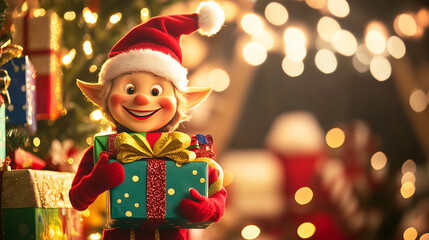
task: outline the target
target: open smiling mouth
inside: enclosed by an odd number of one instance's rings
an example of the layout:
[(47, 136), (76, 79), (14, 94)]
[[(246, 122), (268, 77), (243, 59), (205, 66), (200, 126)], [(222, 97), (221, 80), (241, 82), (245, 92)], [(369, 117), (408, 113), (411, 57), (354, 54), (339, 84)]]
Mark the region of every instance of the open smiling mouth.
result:
[(129, 109), (123, 106), (122, 106), (130, 115), (139, 120), (144, 120), (152, 116), (162, 108), (156, 109), (158, 110), (143, 111), (139, 110), (135, 110)]

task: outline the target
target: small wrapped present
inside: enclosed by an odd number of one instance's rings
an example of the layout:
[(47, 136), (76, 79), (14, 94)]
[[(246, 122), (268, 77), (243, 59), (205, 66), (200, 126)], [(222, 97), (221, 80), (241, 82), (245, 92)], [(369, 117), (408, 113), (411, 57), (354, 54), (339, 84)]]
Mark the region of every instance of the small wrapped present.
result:
[(36, 76), (34, 68), (27, 55), (18, 58), (14, 58), (2, 66), (8, 73), (11, 79), (10, 85), (8, 89), (10, 95), (11, 103), (6, 108), (7, 124), (24, 126), (32, 132), (35, 132), (37, 127), (36, 116), (36, 85), (35, 87)]
[(151, 229), (160, 228), (207, 228), (212, 222), (203, 222), (195, 223), (188, 220), (180, 213), (179, 204), (182, 199), (191, 197), (189, 193), (190, 188), (194, 188), (201, 194), (207, 197), (209, 193), (208, 178), (208, 166), (211, 159), (195, 159), (195, 153), (186, 149), (190, 146), (191, 139), (188, 135), (177, 132), (170, 133), (163, 133), (152, 149), (145, 138), (145, 133), (138, 133), (132, 134), (126, 133), (96, 136), (94, 142), (94, 158), (97, 163), (101, 152), (116, 156), (109, 161), (119, 161), (125, 169), (125, 179), (122, 184), (110, 190), (108, 194), (108, 223), (110, 227)]
[(60, 50), (60, 41), (62, 33), (62, 27), (61, 20), (54, 11), (48, 11), (42, 16), (33, 17), (31, 13), (12, 19), (16, 29), (14, 36), (14, 43), (21, 45), (24, 49), (24, 53), (28, 55), (34, 65), (38, 75), (37, 82), (37, 119), (50, 120), (55, 120), (60, 114), (63, 108), (62, 101), (62, 73), (59, 50)]
[(4, 227), (3, 232), (4, 239), (37, 240), (51, 239), (66, 240), (82, 240), (82, 229), (79, 212), (73, 209), (68, 197), (68, 193), (74, 174), (49, 171), (31, 170), (14, 170), (2, 172), (2, 210)]
[(14, 150), (14, 152), (11, 165), (12, 169), (27, 169), (42, 170), (46, 166), (46, 162), (41, 159), (33, 154), (30, 153), (22, 149), (18, 148), (18, 149)]

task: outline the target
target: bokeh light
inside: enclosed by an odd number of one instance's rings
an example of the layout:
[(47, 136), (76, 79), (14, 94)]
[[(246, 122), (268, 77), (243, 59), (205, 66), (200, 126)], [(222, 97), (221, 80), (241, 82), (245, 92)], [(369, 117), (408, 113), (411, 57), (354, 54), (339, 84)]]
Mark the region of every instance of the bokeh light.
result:
[(294, 27), (290, 27), (285, 30), (285, 31), (283, 36), (285, 44), (285, 53), (288, 58), (296, 62), (302, 61), (305, 57), (307, 53), (306, 44), (306, 37), (304, 32), (300, 28)]
[(368, 71), (369, 67), (369, 65), (367, 64), (362, 63), (357, 56), (358, 55), (354, 55), (352, 59), (352, 63), (354, 68), (355, 68), (355, 70), (361, 73), (365, 73), (364, 72)]
[(416, 164), (412, 159), (408, 159), (408, 160), (404, 162), (401, 168), (402, 175), (403, 174), (404, 174), (408, 172), (410, 172), (414, 174), (415, 173), (417, 168)]
[(64, 19), (67, 21), (71, 21), (75, 19), (76, 17), (76, 13), (73, 11), (68, 11), (64, 13)]
[(95, 24), (96, 23), (98, 18), (98, 14), (96, 13), (91, 12), (91, 10), (87, 7), (85, 7), (82, 12), (83, 14), (83, 15), (85, 22), (91, 25)]
[(404, 56), (406, 52), (406, 48), (405, 44), (402, 39), (396, 36), (392, 36), (388, 39), (387, 44), (387, 49), (390, 55), (395, 58), (398, 59), (402, 58)]
[(34, 137), (33, 140), (33, 144), (35, 147), (39, 147), (41, 143), (41, 142), (40, 138), (36, 137)]
[(411, 172), (407, 172), (402, 176), (401, 180), (401, 184), (405, 184), (406, 182), (410, 182), (414, 184), (415, 184), (416, 179), (415, 175)]
[(326, 74), (327, 74), (331, 73), (335, 71), (337, 67), (337, 60), (334, 53), (332, 51), (325, 49), (321, 49), (316, 53), (315, 58), (315, 63), (318, 69), (322, 72)]
[(400, 14), (395, 18), (394, 25), (395, 30), (399, 36), (406, 36), (410, 37), (413, 36), (417, 34), (417, 25), (416, 21), (412, 15), (408, 14)]
[(328, 0), (305, 0), (306, 4), (310, 7), (314, 9), (321, 9), (326, 5), (326, 1)]
[(417, 238), (418, 234), (417, 230), (413, 227), (410, 227), (408, 228), (404, 231), (403, 236), (404, 240), (415, 240)]
[(248, 240), (255, 239), (259, 236), (260, 232), (260, 229), (255, 225), (248, 225), (242, 229), (241, 234), (243, 238)]
[(415, 185), (411, 182), (404, 182), (406, 183), (402, 184), (400, 191), (401, 195), (404, 199), (407, 199), (413, 196), (415, 192)]
[(337, 52), (341, 54), (346, 56), (350, 56), (356, 53), (357, 49), (357, 41), (354, 35), (350, 32), (346, 30), (339, 30), (335, 35), (333, 41), (333, 45)]
[(339, 128), (331, 128), (327, 133), (325, 138), (327, 143), (329, 147), (333, 148), (337, 148), (343, 145), (343, 144), (345, 140), (345, 134), (343, 130)]
[(333, 15), (337, 17), (342, 18), (346, 17), (349, 13), (350, 12), (350, 8), (348, 2), (345, 0), (328, 0), (327, 5), (328, 9), (331, 13)]
[(371, 165), (375, 170), (379, 170), (384, 168), (386, 166), (387, 162), (387, 158), (385, 154), (383, 152), (379, 151), (374, 154), (373, 155), (371, 158)]
[(103, 117), (102, 111), (99, 109), (95, 110), (91, 113), (90, 117), (92, 119), (90, 120), (97, 121), (98, 121), (102, 119)]
[(333, 41), (334, 37), (337, 32), (341, 30), (341, 27), (339, 23), (334, 19), (330, 17), (324, 16), (318, 22), (317, 27), (317, 31), (320, 37), (326, 41), (330, 42)]
[(249, 14), (244, 15), (241, 20), (241, 25), (244, 31), (249, 34), (252, 35), (258, 34), (262, 33), (263, 29), (263, 23), (261, 18), (257, 15), (252, 13), (247, 13)]
[(429, 26), (429, 10), (425, 8), (421, 8), (417, 13), (416, 17), (418, 25), (419, 25), (423, 28), (425, 28)]
[(419, 89), (415, 89), (410, 95), (409, 102), (411, 108), (416, 112), (422, 112), (426, 109), (428, 104), (427, 100), (427, 96), (425, 92), (423, 90)]
[(252, 35), (252, 41), (258, 42), (260, 43), (264, 46), (267, 51), (273, 48), (274, 44), (274, 39), (273, 35), (270, 31), (266, 30), (265, 30), (260, 34)]
[(257, 66), (261, 64), (266, 61), (267, 56), (267, 52), (264, 46), (261, 44), (257, 42), (250, 42), (243, 47), (243, 56), (246, 62), (250, 64), (250, 65)]
[(386, 48), (386, 40), (382, 33), (378, 31), (374, 30), (371, 30), (367, 32), (365, 38), (365, 43), (367, 47), (372, 53), (376, 54), (380, 54), (384, 52)]
[(376, 80), (380, 81), (384, 81), (388, 79), (391, 75), (392, 69), (390, 63), (385, 57), (381, 56), (376, 56), (371, 60), (370, 65), (370, 70), (371, 74)]
[(278, 26), (282, 25), (287, 22), (289, 16), (288, 13), (287, 9), (281, 4), (276, 2), (271, 2), (266, 6), (265, 11), (265, 16), (268, 21), (269, 22), (274, 25)]
[(315, 225), (309, 222), (304, 222), (306, 223), (303, 223), (298, 227), (297, 232), (299, 236), (300, 237), (304, 239), (305, 239), (309, 238), (313, 236), (316, 230), (316, 229)]
[(119, 12), (117, 13), (116, 13), (112, 15), (111, 14), (110, 20), (109, 18), (110, 23), (115, 24), (119, 22), (122, 18), (122, 14)]
[(213, 90), (217, 92), (221, 92), (225, 90), (229, 86), (230, 82), (230, 79), (228, 74), (225, 70), (218, 68), (216, 68), (209, 72), (208, 77), (208, 82), (213, 85)]
[(87, 40), (87, 42), (86, 40), (83, 44), (83, 48), (84, 52), (87, 56), (91, 56), (93, 52), (92, 46), (91, 42)]
[(298, 189), (295, 194), (295, 200), (298, 204), (303, 205), (307, 204), (308, 203), (312, 200), (313, 196), (313, 191), (308, 187), (303, 187), (299, 189)]
[(421, 236), (419, 239), (420, 240), (429, 240), (429, 233), (426, 233), (422, 235)]
[(302, 61), (294, 61), (290, 59), (290, 58), (286, 56), (283, 60), (282, 63), (282, 68), (285, 73), (289, 76), (292, 77), (296, 77), (302, 74), (304, 70), (304, 65)]

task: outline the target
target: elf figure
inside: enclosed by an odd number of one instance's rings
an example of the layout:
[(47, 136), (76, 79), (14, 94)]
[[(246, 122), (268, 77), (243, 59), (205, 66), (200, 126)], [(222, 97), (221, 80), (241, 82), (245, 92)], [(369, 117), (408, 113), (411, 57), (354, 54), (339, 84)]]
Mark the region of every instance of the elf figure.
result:
[[(162, 16), (153, 18), (146, 22), (135, 27), (120, 40), (111, 50), (100, 72), (98, 83), (94, 84), (82, 82), (78, 80), (77, 84), (85, 95), (93, 102), (102, 108), (107, 117), (113, 124), (117, 133), (145, 132), (147, 141), (151, 148), (157, 144), (157, 140), (166, 135), (178, 133), (174, 131), (182, 121), (188, 120), (187, 111), (205, 99), (211, 93), (211, 87), (203, 88), (187, 87), (187, 69), (182, 66), (182, 56), (180, 42), (181, 34), (189, 34), (197, 30), (204, 35), (210, 36), (216, 33), (224, 23), (224, 14), (219, 5), (213, 2), (202, 2), (195, 14)], [(101, 152), (98, 162), (94, 164), (94, 147), (90, 146), (82, 159), (69, 193), (70, 199), (74, 208), (78, 210), (84, 210), (103, 192), (119, 185), (124, 181), (125, 172), (123, 166), (117, 162), (107, 162), (112, 156)], [(218, 221), (223, 214), (226, 200), (226, 190), (220, 185), (217, 190), (206, 198), (194, 189), (190, 189), (191, 199), (183, 199), (180, 203), (180, 211), (185, 217), (193, 222)], [(105, 229), (103, 239), (188, 239), (188, 233), (186, 229)], [(190, 145), (199, 147), (188, 149), (195, 152), (196, 157), (213, 158), (212, 138), (199, 135), (193, 137)], [(221, 183), (220, 171), (209, 164), (208, 180), (210, 187)]]

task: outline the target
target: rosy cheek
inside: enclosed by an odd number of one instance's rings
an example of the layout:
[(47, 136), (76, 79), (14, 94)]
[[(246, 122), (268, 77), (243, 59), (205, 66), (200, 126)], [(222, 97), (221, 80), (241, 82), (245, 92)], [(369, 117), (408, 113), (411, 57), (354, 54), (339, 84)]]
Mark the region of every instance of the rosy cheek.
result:
[(121, 104), (125, 99), (124, 97), (119, 94), (112, 94), (111, 96), (110, 94), (109, 101), (111, 106), (114, 107), (120, 106)]
[(167, 110), (171, 110), (175, 111), (176, 109), (176, 102), (174, 98), (171, 98), (166, 97), (159, 99), (159, 103), (161, 106), (163, 108)]

